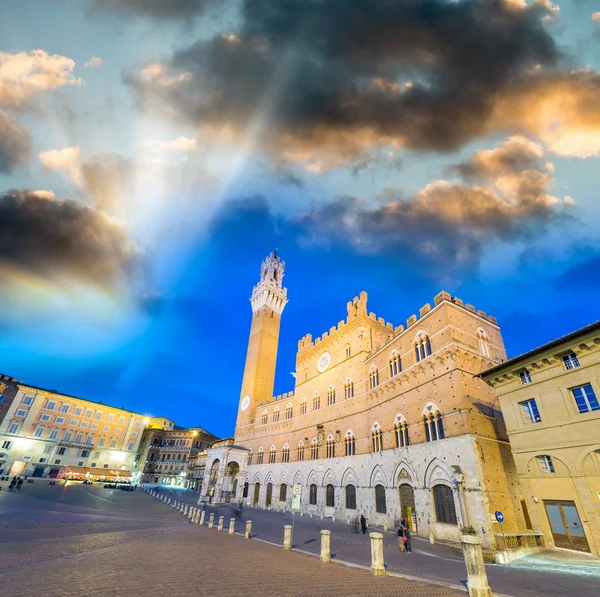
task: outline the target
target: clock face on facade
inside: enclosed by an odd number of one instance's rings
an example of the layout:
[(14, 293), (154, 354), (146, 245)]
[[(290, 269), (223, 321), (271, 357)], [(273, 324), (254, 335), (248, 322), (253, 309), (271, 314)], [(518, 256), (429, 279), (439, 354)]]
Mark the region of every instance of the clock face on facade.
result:
[(319, 373), (321, 373), (325, 371), (329, 366), (331, 361), (331, 356), (330, 352), (324, 352), (319, 358), (317, 364), (317, 369)]
[(250, 403), (250, 397), (248, 396), (246, 396), (242, 399), (241, 404), (241, 410), (244, 411), (249, 407)]

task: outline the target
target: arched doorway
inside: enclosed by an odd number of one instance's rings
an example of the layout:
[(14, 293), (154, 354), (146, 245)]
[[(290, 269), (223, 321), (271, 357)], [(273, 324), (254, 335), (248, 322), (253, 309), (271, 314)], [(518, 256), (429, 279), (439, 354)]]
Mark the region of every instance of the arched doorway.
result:
[(272, 502), (272, 497), (273, 485), (271, 482), (267, 484), (266, 501), (266, 508), (270, 507)]
[(245, 498), (249, 497), (248, 496), (249, 490), (249, 483), (245, 481), (243, 489), (243, 493), (242, 497)]
[(220, 467), (220, 460), (217, 459), (213, 461), (209, 474), (207, 493), (209, 497), (209, 502), (213, 501), (215, 494), (215, 487), (217, 483), (219, 467)]
[(411, 531), (417, 533), (414, 490), (412, 486), (406, 483), (399, 485), (400, 510), (401, 518), (405, 518)]
[(253, 506), (257, 506), (259, 501), (260, 489), (260, 483), (256, 482), (254, 487), (253, 504)]
[(226, 465), (225, 476), (223, 482), (223, 498), (226, 503), (228, 503), (235, 498), (237, 487), (237, 480), (236, 478), (240, 469), (238, 462), (232, 461)]

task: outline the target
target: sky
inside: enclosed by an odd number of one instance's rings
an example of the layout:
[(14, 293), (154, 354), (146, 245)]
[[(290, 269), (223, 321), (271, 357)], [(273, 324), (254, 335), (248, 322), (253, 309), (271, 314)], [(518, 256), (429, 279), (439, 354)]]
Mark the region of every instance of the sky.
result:
[(282, 317), (275, 395), (293, 390), (297, 340), (308, 333), (319, 336), (346, 316), (346, 303), (365, 289), (369, 294), (369, 310), (398, 326), (443, 289), (499, 319), (508, 356), (514, 356), (599, 319), (600, 265), (598, 178), (600, 147), (600, 4), (591, 0), (402, 0), (64, 0), (3, 0), (0, 4), (0, 371), (27, 383), (157, 416), (167, 416), (183, 426), (201, 425), (222, 438), (233, 434), (250, 323), (249, 297), (264, 257), (276, 247), (286, 263), (284, 282), (290, 298)]

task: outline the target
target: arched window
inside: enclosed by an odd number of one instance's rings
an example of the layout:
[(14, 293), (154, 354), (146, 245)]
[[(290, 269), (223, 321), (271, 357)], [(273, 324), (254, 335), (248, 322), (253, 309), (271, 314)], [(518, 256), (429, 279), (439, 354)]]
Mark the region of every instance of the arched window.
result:
[(271, 447), (269, 453), (269, 463), (275, 463), (276, 459), (276, 449), (274, 445), (272, 446)]
[(401, 358), (398, 352), (395, 350), (393, 350), (389, 362), (390, 377), (393, 377), (399, 374), (402, 370)]
[(279, 421), (280, 414), (280, 410), (279, 407), (275, 407), (273, 414), (273, 422), (275, 423)]
[(286, 501), (287, 493), (287, 485), (284, 483), (280, 484), (279, 501), (284, 502)]
[(289, 462), (290, 451), (289, 446), (286, 442), (282, 450), (282, 462), (287, 463)]
[(331, 458), (335, 457), (335, 441), (332, 435), (329, 435), (326, 444), (327, 458)]
[(385, 489), (383, 485), (375, 485), (375, 500), (376, 512), (385, 514), (387, 513), (386, 502), (386, 496)]
[(377, 368), (373, 365), (369, 373), (369, 389), (373, 389), (379, 385), (379, 374)]
[(253, 455), (252, 450), (250, 450), (248, 456), (248, 465), (252, 465)]
[(297, 460), (300, 461), (304, 461), (304, 457), (305, 447), (303, 441), (300, 441), (298, 445), (297, 454)]
[(481, 353), (484, 356), (489, 357), (491, 356), (489, 339), (485, 331), (481, 327), (477, 331), (477, 336)]
[(286, 420), (288, 420), (292, 419), (293, 413), (293, 408), (291, 403), (289, 403), (286, 407)]
[(349, 430), (345, 435), (345, 456), (351, 456), (355, 455), (355, 438), (353, 432)]
[(333, 386), (331, 385), (328, 390), (327, 396), (328, 402), (328, 406), (331, 406), (335, 404), (335, 390)]
[(457, 519), (454, 498), (452, 489), (445, 485), (437, 485), (433, 487), (433, 493), (436, 516), (436, 521), (439, 523), (457, 525)]
[(345, 348), (346, 359), (351, 357), (351, 349), (350, 344), (347, 344)]
[(350, 399), (354, 397), (354, 386), (353, 382), (349, 377), (346, 381), (345, 386), (345, 400)]
[(262, 424), (265, 425), (267, 424), (268, 420), (268, 411), (265, 409), (262, 414)]
[(335, 505), (335, 489), (333, 485), (329, 483), (326, 487), (326, 506), (329, 507), (334, 507)]
[(311, 459), (313, 460), (318, 459), (318, 439), (314, 438), (311, 443)]
[(243, 488), (243, 492), (242, 496), (243, 498), (247, 498), (248, 497), (249, 487), (249, 483), (247, 482), (245, 482)]
[(372, 439), (372, 452), (378, 452), (383, 450), (383, 445), (382, 432), (381, 428), (378, 423), (375, 423), (372, 428), (372, 433), (371, 431)]
[(313, 398), (313, 411), (318, 410), (320, 407), (320, 395), (317, 393), (316, 392)]
[(520, 380), (522, 385), (526, 385), (533, 382), (532, 381), (531, 376), (527, 368), (519, 372), (519, 374)]
[(419, 331), (415, 339), (415, 351), (416, 363), (426, 358), (432, 354), (431, 342), (428, 335), (424, 331)]
[(426, 408), (423, 414), (426, 439), (429, 442), (446, 438), (443, 424), (443, 418), (438, 408)]
[(300, 406), (300, 413), (301, 415), (305, 415), (307, 410), (307, 403), (305, 398), (304, 397), (301, 401)]
[(409, 445), (408, 425), (405, 419), (402, 415), (397, 415), (394, 424), (395, 435), (396, 443), (396, 447), (405, 447)]
[(351, 510), (356, 510), (356, 486), (349, 484), (351, 485), (346, 485), (345, 490), (345, 505), (346, 509)]
[(316, 505), (317, 503), (317, 488), (316, 484), (311, 484), (309, 490), (309, 504), (312, 505)]
[(264, 452), (263, 448), (261, 446), (258, 451), (257, 464), (263, 464)]

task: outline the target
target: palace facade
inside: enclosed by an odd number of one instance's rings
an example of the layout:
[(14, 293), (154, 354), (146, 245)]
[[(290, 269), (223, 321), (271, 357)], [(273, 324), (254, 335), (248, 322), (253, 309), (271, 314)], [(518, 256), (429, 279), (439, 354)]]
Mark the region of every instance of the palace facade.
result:
[(493, 513), (499, 509), (505, 514), (505, 532), (524, 528), (522, 508), (512, 497), (518, 480), (498, 402), (491, 388), (476, 375), (507, 359), (497, 320), (444, 291), (406, 320), (406, 325), (395, 325), (368, 311), (365, 291), (346, 304), (346, 317), (316, 339), (309, 334), (299, 340), (296, 361), (296, 386), (292, 392), (272, 397), (281, 318), (288, 296), (283, 284), (285, 263), (273, 252), (262, 263), (260, 280), (251, 293), (252, 319), (234, 440), (208, 450), (207, 471), (200, 498), (217, 502), (240, 498), (257, 507), (291, 509), (292, 485), (302, 485), (301, 513), (352, 520), (363, 513), (371, 525), (387, 527), (406, 517), (414, 533), (457, 542), (461, 526), (472, 527), (487, 549), (494, 550), (497, 527)]

